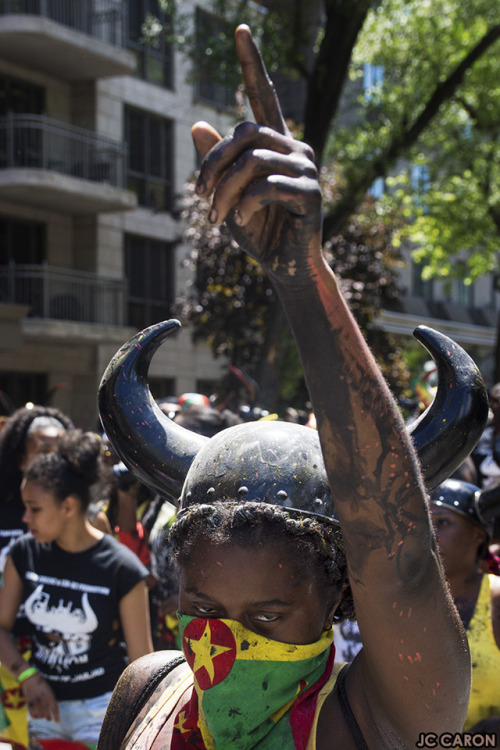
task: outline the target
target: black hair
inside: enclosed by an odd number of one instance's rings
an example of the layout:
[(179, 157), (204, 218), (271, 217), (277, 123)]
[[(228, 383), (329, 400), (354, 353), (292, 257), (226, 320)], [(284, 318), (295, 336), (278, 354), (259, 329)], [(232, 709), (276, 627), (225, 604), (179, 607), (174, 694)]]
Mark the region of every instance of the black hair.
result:
[[(323, 523), (315, 516), (294, 516), (281, 507), (261, 502), (249, 502), (225, 501), (212, 504), (200, 504), (191, 506), (181, 513), (168, 532), (168, 553), (179, 566), (185, 563), (200, 540), (206, 540), (212, 545), (224, 545), (230, 543), (245, 547), (263, 546), (271, 540), (275, 545), (285, 541), (284, 549), (289, 551), (290, 560), (295, 566), (300, 559), (300, 573), (304, 578), (313, 576), (320, 586), (334, 586), (338, 593), (347, 581), (347, 565), (340, 528), (332, 524)], [(349, 585), (334, 615), (334, 621), (355, 619), (354, 606)]]
[(20, 467), (21, 460), (26, 449), (27, 438), (29, 429), (35, 419), (39, 417), (52, 417), (61, 423), (62, 428), (69, 429), (73, 426), (71, 419), (55, 408), (36, 405), (31, 408), (23, 407), (14, 412), (9, 418), (7, 423), (0, 432), (0, 475), (2, 479), (2, 500), (15, 500), (19, 498), (19, 490), (23, 476)]
[(221, 411), (209, 406), (201, 406), (191, 405), (174, 414), (173, 421), (187, 429), (210, 438), (222, 430), (234, 425), (242, 423), (242, 419), (228, 409)]
[(95, 433), (72, 429), (67, 432), (59, 438), (54, 452), (37, 456), (25, 474), (25, 479), (38, 484), (46, 491), (52, 493), (57, 501), (61, 502), (70, 495), (78, 498), (82, 506), (82, 510), (86, 510), (91, 500), (90, 488), (98, 481), (100, 470), (100, 437)]

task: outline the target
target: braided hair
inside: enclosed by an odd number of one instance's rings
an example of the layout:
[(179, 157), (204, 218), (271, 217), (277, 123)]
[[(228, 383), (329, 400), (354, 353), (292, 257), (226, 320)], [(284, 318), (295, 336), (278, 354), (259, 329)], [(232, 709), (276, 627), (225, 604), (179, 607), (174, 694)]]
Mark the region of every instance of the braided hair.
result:
[[(168, 532), (167, 550), (170, 556), (178, 565), (184, 564), (199, 541), (206, 540), (212, 545), (222, 545), (232, 543), (242, 547), (261, 547), (272, 541), (275, 545), (279, 540), (292, 543), (285, 546), (290, 549), (290, 560), (295, 564), (300, 558), (300, 573), (304, 578), (313, 576), (320, 586), (335, 586), (338, 592), (347, 580), (347, 565), (340, 529), (332, 524), (322, 523), (317, 517), (304, 515), (296, 516), (278, 506), (261, 502), (224, 501), (213, 504), (192, 505), (180, 514)], [(354, 606), (349, 586), (335, 611), (334, 621), (355, 619)]]
[(25, 479), (38, 484), (47, 492), (51, 493), (57, 501), (61, 502), (70, 495), (79, 498), (83, 511), (87, 509), (91, 499), (90, 488), (98, 481), (100, 472), (100, 448), (101, 442), (97, 434), (90, 432), (85, 433), (80, 430), (73, 429), (68, 431), (58, 440), (55, 452), (37, 456), (25, 474)]

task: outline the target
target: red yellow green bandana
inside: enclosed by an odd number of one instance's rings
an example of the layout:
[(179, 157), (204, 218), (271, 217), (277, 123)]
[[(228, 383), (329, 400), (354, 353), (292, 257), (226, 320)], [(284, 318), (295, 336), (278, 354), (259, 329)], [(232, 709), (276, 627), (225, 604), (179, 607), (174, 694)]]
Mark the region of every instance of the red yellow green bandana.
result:
[(185, 747), (218, 750), (233, 747), (238, 749), (283, 750), (305, 748), (310, 733), (319, 691), (330, 675), (333, 665), (334, 652), (332, 631), (326, 631), (316, 643), (296, 645), (271, 640), (250, 631), (236, 621), (198, 618), (181, 615), (179, 621), (184, 654), (193, 672), (195, 689), (190, 700), (181, 708), (176, 718), (172, 750)]

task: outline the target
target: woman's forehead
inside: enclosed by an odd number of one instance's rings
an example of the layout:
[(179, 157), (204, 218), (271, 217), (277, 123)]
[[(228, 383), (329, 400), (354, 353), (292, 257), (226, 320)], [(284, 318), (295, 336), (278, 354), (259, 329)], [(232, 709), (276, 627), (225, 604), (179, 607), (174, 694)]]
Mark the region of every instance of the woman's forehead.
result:
[(293, 559), (293, 540), (288, 539), (284, 536), (277, 535), (249, 544), (237, 542), (229, 538), (215, 542), (211, 539), (209, 535), (199, 537), (190, 551), (188, 562), (204, 560), (225, 560), (228, 566), (232, 561), (236, 566), (239, 559), (246, 559), (254, 556), (256, 560), (273, 560), (277, 557), (283, 558), (283, 564), (290, 564)]
[(242, 545), (229, 541), (214, 545), (207, 539), (200, 540), (191, 550), (189, 555), (181, 562), (180, 567), (188, 578), (198, 575), (207, 580), (222, 577), (240, 578), (248, 583), (250, 579), (256, 581), (259, 586), (270, 577), (297, 585), (303, 578), (303, 571), (310, 568), (305, 560), (298, 561), (294, 556), (293, 543), (286, 539), (270, 539), (255, 545)]
[(431, 505), (431, 512), (433, 518), (445, 517), (457, 523), (462, 524), (467, 527), (475, 527), (476, 525), (462, 512), (449, 507), (433, 503)]
[(279, 545), (270, 541), (264, 545), (249, 547), (232, 544), (212, 545), (206, 542), (193, 548), (190, 555), (180, 565), (181, 587), (185, 590), (192, 590), (219, 601), (228, 598), (234, 601), (258, 602), (281, 599), (287, 601), (294, 597), (296, 591), (304, 587), (305, 581), (309, 589), (317, 589), (313, 575), (303, 575), (303, 569), (297, 560)]

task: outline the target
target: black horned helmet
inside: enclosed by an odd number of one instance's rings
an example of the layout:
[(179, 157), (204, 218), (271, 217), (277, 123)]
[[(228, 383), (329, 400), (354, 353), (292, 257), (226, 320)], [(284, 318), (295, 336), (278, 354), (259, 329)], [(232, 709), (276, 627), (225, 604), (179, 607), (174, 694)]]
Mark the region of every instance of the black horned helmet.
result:
[(443, 507), (453, 511), (465, 517), (474, 524), (486, 531), (490, 537), (494, 536), (495, 523), (500, 516), (500, 487), (482, 489), (471, 483), (453, 478), (449, 478), (440, 484), (431, 495), (431, 502), (438, 507)]
[[(265, 502), (279, 505), (299, 514), (310, 514), (335, 522), (335, 511), (325, 472), (317, 431), (308, 427), (282, 422), (252, 422), (229, 427), (211, 438), (201, 436), (176, 424), (159, 409), (148, 388), (148, 371), (152, 357), (161, 344), (181, 326), (177, 320), (168, 320), (154, 325), (137, 334), (117, 352), (104, 373), (99, 392), (100, 415), (104, 428), (118, 455), (138, 480), (154, 491), (180, 505), (181, 510), (196, 503), (210, 503), (224, 499)], [(413, 334), (428, 350), (438, 367), (438, 388), (433, 403), (409, 428), (429, 491), (437, 486), (459, 466), (478, 441), (487, 418), (488, 411), (486, 390), (478, 368), (466, 352), (444, 335), (421, 325)]]

